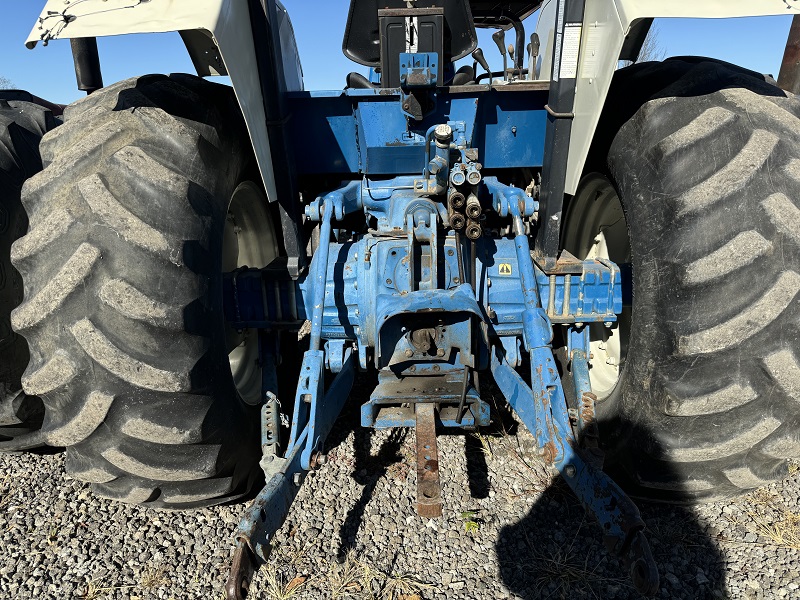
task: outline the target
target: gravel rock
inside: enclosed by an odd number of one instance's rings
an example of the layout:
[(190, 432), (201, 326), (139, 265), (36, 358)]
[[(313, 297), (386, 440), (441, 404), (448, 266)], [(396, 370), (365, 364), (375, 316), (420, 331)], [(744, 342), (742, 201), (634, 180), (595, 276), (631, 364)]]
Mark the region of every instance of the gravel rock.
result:
[[(439, 451), (444, 503), (443, 519), (425, 520), (415, 514), (416, 480), (413, 431), (366, 431), (359, 428), (356, 401), (335, 427), (328, 445), (328, 462), (306, 479), (285, 525), (275, 536), (276, 548), (254, 581), (252, 598), (277, 598), (293, 585), (296, 599), (340, 598), (439, 599), (638, 598), (621, 563), (606, 552), (599, 530), (560, 481), (552, 480), (536, 457), (533, 439), (523, 428), (509, 428), (514, 434), (439, 435)], [(93, 498), (85, 484), (64, 477), (62, 453), (0, 454), (0, 577), (0, 597), (20, 599), (220, 599), (232, 555), (234, 533), (245, 504), (182, 512), (161, 512)], [(770, 535), (764, 525), (784, 527), (788, 537), (793, 516), (800, 514), (800, 474), (796, 468), (787, 479), (732, 502), (702, 505), (693, 509), (664, 505), (640, 505), (662, 580), (660, 598), (798, 598), (800, 552)]]

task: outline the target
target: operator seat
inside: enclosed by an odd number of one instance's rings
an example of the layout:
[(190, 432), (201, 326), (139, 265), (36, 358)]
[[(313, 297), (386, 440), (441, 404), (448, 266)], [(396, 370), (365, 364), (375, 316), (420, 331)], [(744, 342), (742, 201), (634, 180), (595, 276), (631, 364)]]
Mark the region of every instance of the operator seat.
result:
[[(395, 73), (399, 56), (381, 56), (388, 45), (392, 54), (411, 51), (409, 47), (399, 48), (396, 43), (389, 44), (385, 36), (381, 35), (382, 28), (378, 10), (395, 10), (403, 12), (408, 10), (407, 0), (351, 0), (348, 18), (343, 43), (343, 53), (356, 63), (375, 68), (382, 67), (381, 88), (395, 88), (400, 86), (399, 77)], [(443, 64), (457, 61), (471, 53), (477, 46), (477, 37), (469, 0), (415, 0), (413, 10), (419, 10), (423, 19), (425, 9), (443, 9), (443, 31), (439, 32), (443, 41), (441, 60)], [(352, 73), (347, 76), (348, 87), (357, 88), (376, 87), (358, 73)], [(473, 79), (462, 67), (453, 79), (460, 81), (460, 86)], [(417, 51), (435, 51), (431, 48), (421, 48)], [(420, 41), (421, 46), (425, 38), (421, 34)]]

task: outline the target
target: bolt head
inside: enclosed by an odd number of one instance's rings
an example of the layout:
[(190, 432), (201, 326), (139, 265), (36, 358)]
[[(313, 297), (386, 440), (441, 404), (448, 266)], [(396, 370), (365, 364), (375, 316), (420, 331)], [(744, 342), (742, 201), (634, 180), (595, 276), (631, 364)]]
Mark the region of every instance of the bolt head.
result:
[(446, 354), (445, 353), (444, 349), (440, 348), (437, 351), (437, 355), (438, 357), (442, 357)]
[(413, 357), (414, 354), (412, 350), (410, 349), (406, 349), (405, 351), (405, 355), (408, 359), (409, 358)]
[(568, 477), (573, 478), (576, 474), (576, 470), (575, 466), (570, 464), (565, 467), (565, 473)]

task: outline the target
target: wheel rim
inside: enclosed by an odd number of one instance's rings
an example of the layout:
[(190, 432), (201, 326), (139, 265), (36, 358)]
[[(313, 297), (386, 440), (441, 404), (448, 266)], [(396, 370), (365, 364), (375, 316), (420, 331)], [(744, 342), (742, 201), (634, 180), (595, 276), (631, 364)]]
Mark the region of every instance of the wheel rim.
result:
[[(262, 190), (253, 182), (244, 182), (237, 187), (232, 196), (227, 215), (223, 237), (223, 252), (222, 267), (224, 273), (232, 272), (241, 267), (264, 268), (278, 256), (279, 250), (277, 239), (267, 204), (267, 200)], [(231, 373), (238, 392), (243, 401), (249, 404), (256, 405), (261, 403), (262, 370), (259, 364), (258, 332), (254, 330), (237, 331), (231, 327), (226, 327), (226, 337)]]
[[(598, 174), (591, 174), (582, 180), (578, 192), (570, 203), (567, 215), (564, 236), (564, 248), (576, 257), (582, 260), (597, 258), (610, 260), (619, 265), (629, 265), (631, 261), (630, 238), (623, 208), (616, 190), (608, 179)], [(609, 397), (615, 389), (625, 364), (631, 323), (631, 306), (625, 303), (617, 321), (611, 328), (607, 328), (601, 323), (594, 323), (589, 326), (590, 344), (590, 380), (593, 391), (599, 400)]]

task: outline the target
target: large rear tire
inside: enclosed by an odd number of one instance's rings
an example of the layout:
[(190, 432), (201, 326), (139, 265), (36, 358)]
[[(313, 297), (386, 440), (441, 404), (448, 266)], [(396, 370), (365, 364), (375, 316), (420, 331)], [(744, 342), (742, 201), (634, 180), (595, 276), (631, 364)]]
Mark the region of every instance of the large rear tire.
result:
[[(253, 485), (258, 457), (258, 408), (243, 401), (236, 389), (228, 355), (230, 334), (225, 328), (222, 306), (222, 269), (239, 266), (242, 257), (257, 268), (275, 252), (251, 246), (261, 235), (274, 241), (274, 231), (265, 231), (262, 217), (269, 213), (259, 185), (243, 182), (252, 153), (233, 90), (188, 75), (150, 76), (128, 80), (97, 92), (67, 108), (65, 124), (45, 137), (40, 148), (47, 168), (27, 183), (22, 199), (30, 217), (30, 232), (13, 246), (12, 258), (25, 283), (25, 301), (13, 314), (12, 325), (28, 339), (32, 358), (22, 381), (25, 391), (42, 397), (46, 410), (42, 431), (48, 443), (67, 447), (66, 469), (71, 476), (90, 482), (99, 496), (156, 507), (182, 508), (220, 503), (243, 495)], [(261, 216), (238, 224), (228, 210), (242, 198)], [(249, 232), (249, 250), (235, 242)], [(233, 231), (233, 243), (224, 239), (227, 231)]]
[[(627, 218), (633, 279), (633, 303), (628, 335), (624, 334), (618, 383), (598, 406), (601, 434), (605, 437), (612, 470), (635, 495), (670, 501), (701, 500), (731, 496), (772, 481), (786, 473), (787, 460), (800, 458), (800, 151), (800, 103), (755, 74), (727, 64), (699, 59), (673, 59), (660, 64), (637, 65), (621, 72), (609, 98), (610, 111), (601, 130), (613, 134), (598, 145), (607, 152), (605, 193), (596, 192), (602, 175), (589, 175), (568, 213), (568, 248), (579, 255), (597, 251), (597, 234), (612, 223), (579, 234), (581, 217), (617, 193)], [(618, 115), (635, 102), (639, 104), (622, 118)]]
[(38, 433), (44, 413), (40, 398), (22, 393), (21, 378), (28, 362), (28, 348), (24, 339), (12, 331), (10, 320), (12, 310), (19, 305), (23, 297), (23, 285), (18, 273), (11, 265), (10, 256), (11, 244), (27, 230), (27, 218), (20, 200), (21, 190), (25, 181), (41, 170), (42, 164), (39, 152), (39, 144), (42, 136), (57, 125), (50, 110), (28, 102), (0, 100), (0, 450), (13, 451), (26, 449), (42, 445), (43, 441)]

